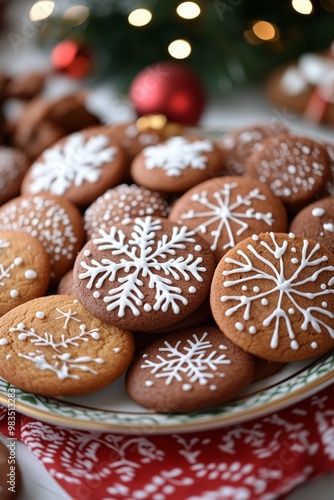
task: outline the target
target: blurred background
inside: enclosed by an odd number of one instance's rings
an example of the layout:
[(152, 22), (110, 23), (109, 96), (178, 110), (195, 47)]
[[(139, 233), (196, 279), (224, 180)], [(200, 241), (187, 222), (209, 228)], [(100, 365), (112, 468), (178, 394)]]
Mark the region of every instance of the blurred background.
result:
[(85, 104), (104, 122), (121, 121), (148, 114), (162, 114), (170, 120), (190, 125), (219, 126), (225, 128), (265, 119), (295, 120), (298, 127), (306, 121), (310, 126), (327, 134), (334, 122), (334, 0), (199, 0), (193, 1), (165, 0), (0, 0), (0, 103), (3, 115), (2, 122), (7, 124), (2, 135), (10, 137), (15, 120), (30, 100), (39, 97), (54, 99), (86, 89)]

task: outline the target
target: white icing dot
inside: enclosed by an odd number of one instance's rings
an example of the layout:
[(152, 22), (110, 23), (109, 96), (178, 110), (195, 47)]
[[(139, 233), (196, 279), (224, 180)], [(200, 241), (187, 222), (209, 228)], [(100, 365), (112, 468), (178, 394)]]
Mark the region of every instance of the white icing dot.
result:
[(45, 317), (45, 313), (42, 311), (37, 311), (36, 314), (36, 318), (41, 319), (43, 319)]
[(288, 313), (292, 315), (295, 313), (294, 307), (293, 309), (292, 307), (288, 309)]
[(6, 360), (7, 360), (11, 359), (12, 355), (10, 353), (6, 355)]
[(198, 252), (202, 250), (202, 247), (199, 245), (197, 245), (194, 247), (195, 251), (199, 251)]
[(146, 353), (142, 355), (143, 358), (147, 358), (148, 357), (148, 353), (147, 355)]
[(19, 296), (19, 291), (16, 289), (12, 289), (10, 292), (10, 294), (11, 298), (15, 298)]
[(149, 380), (146, 380), (145, 382), (145, 386), (148, 387), (152, 387), (154, 385), (153, 381)]
[(288, 172), (291, 174), (295, 174), (297, 170), (295, 166), (293, 165), (289, 165), (287, 168)]
[(249, 333), (254, 334), (256, 333), (256, 327), (254, 326), (250, 326), (249, 329)]
[(31, 280), (29, 279), (33, 279), (37, 278), (37, 272), (35, 270), (29, 269), (30, 270), (26, 270), (24, 274), (25, 278)]
[(266, 298), (262, 298), (261, 300), (261, 304), (264, 306), (268, 305), (268, 300)]
[(213, 391), (217, 389), (217, 386), (213, 384), (209, 386), (209, 388), (212, 392)]
[(244, 326), (241, 322), (237, 322), (236, 324), (235, 322), (235, 326), (238, 331), (242, 331), (244, 330)]
[(292, 264), (298, 264), (299, 261), (298, 258), (292, 258), (291, 261)]
[(316, 207), (314, 208), (313, 208), (311, 212), (312, 216), (316, 217), (320, 217), (325, 214), (325, 209), (320, 207)]
[(294, 233), (290, 232), (289, 235), (290, 238), (292, 239), (296, 238), (295, 237)]
[(3, 346), (8, 344), (8, 340), (4, 338), (3, 338), (1, 339), (0, 340), (0, 345)]
[(91, 255), (91, 251), (89, 249), (85, 249), (87, 250), (84, 250), (84, 255), (85, 257), (89, 257)]
[(299, 346), (296, 340), (292, 340), (290, 344), (291, 348), (294, 350), (298, 350)]
[(92, 332), (91, 337), (95, 340), (101, 339), (100, 338), (100, 334), (97, 332)]
[(22, 257), (18, 257), (14, 259), (14, 263), (16, 267), (17, 266), (21, 264), (22, 264), (23, 260), (23, 258)]
[(254, 234), (252, 236), (252, 240), (257, 241), (258, 241), (259, 238), (258, 235)]
[(73, 305), (74, 304), (78, 303), (78, 299), (74, 299), (73, 301)]
[(228, 350), (228, 347), (222, 344), (220, 346), (219, 344), (219, 349), (224, 350)]
[(116, 353), (120, 352), (121, 349), (118, 347), (114, 347), (116, 348), (111, 349)]
[(25, 324), (22, 322), (20, 322), (17, 326), (18, 329), (20, 330), (25, 328)]
[(258, 293), (260, 290), (261, 289), (257, 286), (254, 286), (253, 289), (254, 292)]
[(96, 299), (100, 297), (100, 293), (98, 291), (94, 291), (93, 293), (93, 297)]
[(323, 225), (323, 229), (330, 232), (334, 232), (334, 224), (332, 223), (324, 223)]
[(183, 384), (182, 387), (183, 390), (186, 391), (190, 391), (192, 389), (192, 385), (190, 384)]
[(295, 253), (297, 252), (297, 249), (294, 247), (292, 247), (291, 250), (294, 254)]
[(243, 290), (241, 291), (247, 291), (248, 289), (249, 288), (245, 285), (243, 285), (241, 289)]
[(325, 300), (323, 303), (322, 301), (322, 307), (326, 308), (328, 304), (327, 303)]
[(150, 312), (152, 310), (152, 306), (150, 304), (146, 303), (143, 307), (146, 312)]
[(320, 287), (322, 290), (326, 290), (327, 287), (325, 283), (324, 283), (320, 285)]
[(313, 341), (311, 344), (311, 348), (314, 349), (316, 349), (318, 346), (317, 342)]
[(194, 286), (190, 286), (188, 289), (188, 292), (193, 294), (194, 293), (196, 292), (196, 288)]

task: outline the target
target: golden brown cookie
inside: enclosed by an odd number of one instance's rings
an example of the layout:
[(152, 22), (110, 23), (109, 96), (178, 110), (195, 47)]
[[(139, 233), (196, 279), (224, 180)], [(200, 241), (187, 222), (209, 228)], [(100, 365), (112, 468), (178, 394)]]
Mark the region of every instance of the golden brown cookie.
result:
[(243, 240), (226, 254), (217, 266), (212, 283), (211, 292), (211, 308), (215, 321), (225, 335), (247, 352), (270, 361), (285, 362), (307, 359), (324, 353), (334, 347), (334, 255), (327, 248), (312, 240), (298, 235), (279, 233), (263, 233)]
[(61, 279), (58, 285), (57, 292), (57, 294), (64, 295), (71, 295), (75, 296), (75, 294), (73, 284), (73, 269), (70, 269)]
[(16, 198), (8, 202), (0, 208), (0, 230), (6, 230), (11, 229), (17, 231), (23, 231), (38, 239), (42, 244), (49, 256), (51, 269), (50, 274), (52, 284), (57, 283), (62, 276), (72, 267), (76, 256), (82, 245), (83, 239), (83, 224), (81, 215), (77, 208), (70, 202), (60, 196), (45, 195), (21, 196)]
[(129, 396), (138, 404), (160, 412), (182, 412), (198, 410), (224, 403), (236, 396), (249, 385), (253, 378), (255, 366), (254, 358), (239, 348), (223, 335), (219, 328), (211, 326), (202, 326), (164, 336), (148, 346), (137, 355), (127, 372), (126, 381), (126, 386)]
[(104, 323), (92, 315), (72, 296), (58, 295), (35, 299), (14, 309), (1, 318), (0, 335), (0, 376), (15, 386), (27, 391), (48, 396), (71, 395), (84, 394), (99, 390), (114, 381), (125, 371), (133, 357), (134, 349), (134, 340), (131, 332)]
[(0, 316), (17, 306), (34, 298), (43, 296), (47, 290), (50, 278), (50, 269), (49, 258), (41, 243), (35, 238), (26, 233), (13, 231), (0, 231)]
[(170, 220), (186, 225), (200, 234), (208, 243), (218, 262), (224, 254), (238, 242), (255, 233), (259, 233), (268, 230), (283, 232), (287, 230), (287, 217), (285, 208), (280, 199), (275, 196), (269, 188), (257, 180), (247, 177), (232, 177), (214, 178), (199, 184), (182, 195), (174, 204), (169, 215)]

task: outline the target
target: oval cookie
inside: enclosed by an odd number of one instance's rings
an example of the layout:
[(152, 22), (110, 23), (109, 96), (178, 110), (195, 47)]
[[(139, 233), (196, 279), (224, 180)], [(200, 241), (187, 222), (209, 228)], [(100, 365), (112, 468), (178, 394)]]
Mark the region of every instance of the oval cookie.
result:
[(0, 146), (0, 205), (1, 205), (20, 194), (21, 183), (29, 167), (28, 160), (24, 152), (18, 149), (4, 146)]
[(132, 333), (114, 326), (107, 325), (93, 316), (72, 296), (58, 295), (35, 299), (12, 310), (1, 318), (0, 335), (0, 375), (13, 385), (27, 391), (47, 396), (74, 395), (89, 393), (100, 389), (111, 383), (125, 371), (133, 357), (134, 349), (134, 341)]
[(286, 362), (311, 358), (326, 352), (334, 346), (334, 255), (327, 249), (314, 241), (298, 235), (279, 233), (264, 233), (244, 240), (222, 258), (216, 269), (211, 288), (211, 308), (216, 323), (229, 338), (244, 350), (269, 361)]
[(208, 327), (203, 326), (185, 330), (161, 338), (141, 351), (130, 366), (126, 378), (126, 385), (129, 396), (137, 403), (156, 411), (165, 412), (184, 412), (202, 409), (226, 402), (236, 396), (249, 385), (253, 378), (255, 367), (253, 357), (243, 351), (226, 338), (218, 328), (213, 326)]
[(80, 252), (74, 265), (74, 289), (77, 297), (93, 315), (107, 322), (134, 330), (151, 330), (162, 325), (166, 326), (184, 318), (196, 310), (208, 295), (215, 265), (214, 257), (205, 241), (193, 231), (164, 219), (154, 219), (148, 216), (144, 218), (136, 218), (126, 225), (114, 226), (108, 233), (101, 230), (99, 237), (89, 241)]

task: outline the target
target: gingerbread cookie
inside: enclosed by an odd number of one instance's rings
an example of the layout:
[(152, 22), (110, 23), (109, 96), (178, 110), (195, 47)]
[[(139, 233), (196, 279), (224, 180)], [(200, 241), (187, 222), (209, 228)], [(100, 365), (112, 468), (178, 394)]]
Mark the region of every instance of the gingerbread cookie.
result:
[(41, 243), (49, 256), (51, 269), (50, 272), (51, 282), (54, 284), (72, 267), (76, 256), (82, 245), (83, 239), (83, 225), (81, 215), (75, 206), (65, 199), (57, 196), (49, 195), (42, 195), (28, 196), (18, 197), (8, 202), (0, 208), (0, 230), (6, 230), (11, 229), (17, 231), (23, 231), (38, 239)]
[(323, 192), (330, 175), (330, 166), (327, 152), (320, 144), (313, 140), (297, 136), (286, 135), (267, 139), (261, 143), (260, 149), (252, 154), (245, 165), (247, 175), (257, 178), (263, 183), (267, 184), (276, 196), (280, 197), (289, 212), (295, 213), (311, 202)]
[(104, 323), (92, 315), (72, 296), (58, 295), (35, 299), (14, 309), (1, 318), (0, 335), (0, 375), (15, 386), (27, 391), (48, 396), (75, 395), (88, 393), (99, 390), (114, 381), (125, 371), (132, 359), (134, 351), (134, 340), (131, 332)]
[(330, 251), (334, 253), (334, 197), (328, 197), (319, 200), (309, 205), (299, 212), (292, 221), (290, 227), (290, 231), (296, 234), (299, 234), (315, 240), (321, 244), (327, 247)]
[(244, 350), (269, 361), (286, 362), (307, 359), (325, 353), (334, 346), (334, 255), (327, 248), (312, 240), (298, 235), (279, 233), (263, 233), (246, 239), (238, 244), (223, 257), (216, 269), (211, 288), (211, 308), (216, 323), (227, 336)]
[(262, 380), (274, 375), (278, 373), (285, 365), (285, 363), (283, 363), (273, 362), (256, 357), (254, 357), (255, 361), (255, 371), (253, 379), (254, 382)]
[(62, 277), (58, 285), (57, 292), (57, 294), (64, 295), (71, 295), (75, 296), (74, 288), (73, 283), (73, 269), (71, 269)]
[[(9, 436), (6, 440), (6, 446), (0, 439), (0, 496), (1, 500), (9, 500), (14, 499), (19, 491), (21, 482), (21, 475), (17, 463), (16, 444), (16, 440), (13, 433), (13, 440)], [(8, 412), (13, 412), (13, 403), (10, 402), (11, 397), (11, 393), (9, 389), (8, 394), (9, 403)], [(11, 417), (14, 414), (10, 413)]]
[(211, 140), (200, 138), (176, 136), (158, 145), (145, 148), (134, 160), (131, 166), (131, 175), (135, 182), (148, 188), (159, 191), (172, 193), (183, 192), (199, 183), (219, 173), (222, 169), (221, 155), (218, 147)]
[(34, 298), (44, 295), (48, 287), (50, 276), (50, 269), (49, 258), (41, 243), (35, 238), (24, 232), (8, 231), (0, 231), (0, 316), (17, 306)]
[(256, 151), (259, 145), (265, 139), (269, 137), (278, 136), (288, 133), (288, 129), (278, 122), (274, 122), (274, 123), (251, 125), (233, 130), (231, 133), (225, 135), (216, 141), (221, 149), (224, 161), (225, 170), (228, 175), (243, 175), (245, 171), (245, 162), (252, 152)]
[(0, 146), (0, 205), (1, 205), (20, 194), (20, 189), (21, 183), (29, 167), (26, 155), (18, 149), (4, 146)]
[(94, 202), (84, 213), (84, 228), (88, 238), (98, 237), (100, 229), (108, 232), (115, 223), (126, 223), (132, 218), (150, 216), (167, 218), (168, 212), (168, 203), (160, 193), (145, 188), (141, 186), (122, 184), (107, 191)]
[(282, 203), (271, 191), (268, 187), (251, 178), (234, 176), (211, 179), (196, 186), (181, 196), (172, 207), (169, 219), (176, 222), (186, 225), (200, 234), (207, 242), (214, 253), (217, 261), (230, 249), (234, 247), (236, 243), (253, 234), (268, 230), (279, 231), (287, 231), (287, 220), (286, 211)]
[(74, 288), (77, 297), (92, 314), (104, 321), (134, 330), (152, 330), (163, 325), (167, 326), (192, 314), (200, 305), (208, 295), (215, 265), (214, 257), (205, 241), (193, 231), (164, 219), (156, 219), (149, 216), (143, 218), (136, 218), (126, 225), (113, 226), (109, 232), (101, 230), (99, 237), (89, 241), (83, 248), (76, 259), (74, 270)]
[(126, 378), (126, 387), (129, 395), (136, 403), (156, 411), (165, 412), (183, 412), (199, 410), (226, 402), (236, 396), (249, 385), (253, 377), (255, 367), (253, 357), (241, 350), (222, 334), (219, 328), (211, 326), (202, 326), (165, 336), (151, 344), (138, 354), (128, 370)]
[(118, 144), (111, 139), (108, 133), (108, 127), (96, 127), (75, 133), (62, 139), (48, 149), (34, 162), (25, 176), (21, 188), (22, 194), (28, 194), (49, 193), (64, 197), (78, 206), (87, 206), (108, 189), (116, 185), (122, 180), (125, 163), (125, 156)]

